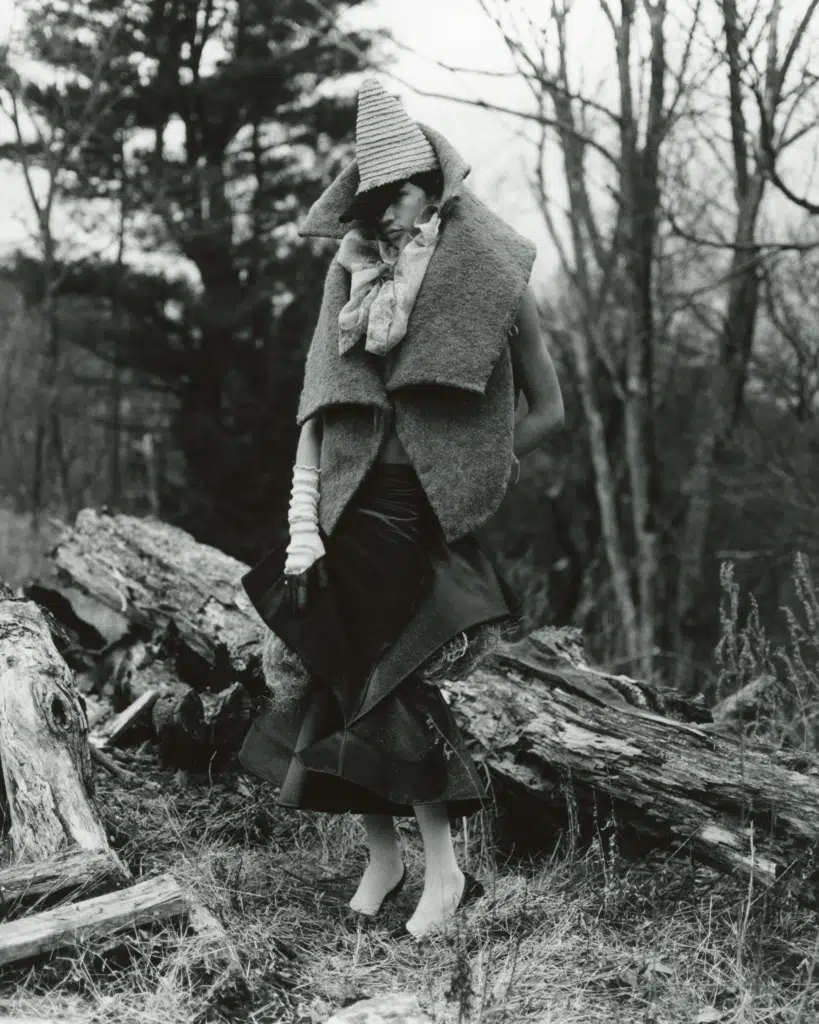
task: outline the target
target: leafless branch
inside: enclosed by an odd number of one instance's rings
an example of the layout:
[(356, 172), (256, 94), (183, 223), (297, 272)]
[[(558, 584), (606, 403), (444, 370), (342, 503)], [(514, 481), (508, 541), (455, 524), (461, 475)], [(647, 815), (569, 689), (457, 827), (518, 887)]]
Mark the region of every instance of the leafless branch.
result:
[(795, 29), (779, 71), (779, 89), (781, 87), (804, 37), (819, 4), (819, 0), (810, 0), (803, 17)]
[(686, 292), (671, 293), (670, 298), (677, 300), (677, 308), (684, 308), (695, 298), (716, 291), (735, 280), (740, 279), (753, 267), (761, 264), (765, 260), (778, 255), (777, 250), (766, 252), (759, 252), (755, 258), (749, 259), (740, 264), (731, 267), (728, 271), (705, 284)]
[(767, 175), (776, 187), (787, 199), (813, 216), (819, 215), (819, 205), (807, 199), (806, 197), (797, 195), (782, 179), (776, 169), (774, 164), (771, 163), (767, 169)]
[(808, 252), (819, 249), (819, 239), (809, 242), (802, 243), (792, 242), (770, 242), (758, 241), (745, 245), (731, 241), (706, 238), (684, 228), (679, 224), (671, 210), (664, 208), (664, 215), (671, 229), (672, 234), (698, 246), (722, 251), (743, 252), (756, 252), (762, 249), (770, 251), (789, 252)]

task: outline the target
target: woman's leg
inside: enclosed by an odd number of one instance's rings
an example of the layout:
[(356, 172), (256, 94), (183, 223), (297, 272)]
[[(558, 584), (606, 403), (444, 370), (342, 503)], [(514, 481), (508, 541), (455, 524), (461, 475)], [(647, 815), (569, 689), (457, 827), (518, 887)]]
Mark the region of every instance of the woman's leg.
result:
[(366, 914), (372, 914), (377, 911), (386, 894), (397, 884), (402, 875), (403, 867), (397, 836), (394, 829), (393, 816), (385, 814), (362, 814), (361, 818), (366, 830), (369, 854), (369, 862), (358, 888), (349, 905), (355, 911)]
[(413, 915), (406, 924), (406, 929), (418, 938), (427, 931), (443, 924), (453, 914), (463, 893), (465, 878), (457, 863), (453, 846), (448, 814), (444, 802), (414, 806), (422, 838), (425, 855), (425, 875), (423, 892)]

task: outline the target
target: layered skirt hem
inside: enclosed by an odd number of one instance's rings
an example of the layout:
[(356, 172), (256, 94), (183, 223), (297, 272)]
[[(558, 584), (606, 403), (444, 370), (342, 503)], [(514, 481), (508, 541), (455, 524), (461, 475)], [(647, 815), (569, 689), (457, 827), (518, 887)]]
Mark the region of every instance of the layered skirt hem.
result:
[(376, 463), (325, 544), (328, 589), (313, 593), (306, 614), (290, 612), (277, 555), (262, 562), (243, 579), (248, 594), (267, 625), (308, 666), (309, 684), (300, 699), (280, 704), (273, 700), (253, 722), (239, 754), (242, 766), (280, 788), (276, 803), (283, 807), (337, 813), (382, 813), (411, 816), (416, 805), (443, 802), (451, 818), (465, 816), (489, 805), (489, 795), (440, 688), (422, 677), (422, 664), (450, 639), (485, 622), (520, 629), (521, 610), (515, 595), (487, 551), (472, 535), (446, 545), (415, 473), (411, 466)]

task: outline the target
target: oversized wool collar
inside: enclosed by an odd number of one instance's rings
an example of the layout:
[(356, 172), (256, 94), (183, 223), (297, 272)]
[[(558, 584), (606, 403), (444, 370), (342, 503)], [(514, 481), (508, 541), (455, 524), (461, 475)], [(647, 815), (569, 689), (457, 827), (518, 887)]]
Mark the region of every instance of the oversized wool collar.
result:
[[(391, 405), (389, 393), (413, 385), (441, 385), (482, 394), (513, 323), (537, 253), (534, 244), (509, 226), (463, 184), (470, 168), (445, 137), (430, 128), (419, 125), (436, 151), (444, 182), (440, 205), (441, 234), (410, 315), (406, 336), (389, 363), (358, 346), (341, 355), (338, 343), (338, 315), (350, 296), (350, 275), (334, 258), (328, 270), (319, 317), (307, 357), (297, 421), (300, 425), (323, 407), (348, 403), (369, 405), (386, 410)], [(310, 210), (299, 234), (306, 236), (342, 238), (347, 229), (338, 219), (353, 197), (358, 186), (358, 169), (355, 161), (341, 173)]]

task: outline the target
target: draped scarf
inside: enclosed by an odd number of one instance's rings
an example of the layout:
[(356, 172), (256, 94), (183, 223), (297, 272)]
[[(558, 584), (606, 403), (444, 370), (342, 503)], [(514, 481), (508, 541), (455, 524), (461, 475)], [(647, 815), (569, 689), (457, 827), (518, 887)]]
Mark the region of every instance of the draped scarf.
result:
[(397, 345), (405, 336), (410, 315), (438, 239), (440, 224), (439, 209), (432, 205), (424, 208), (414, 224), (415, 234), (403, 249), (367, 234), (361, 226), (354, 226), (344, 235), (336, 259), (351, 274), (350, 298), (339, 313), (338, 345), (341, 356), (353, 348), (363, 335), (365, 351), (383, 356)]

